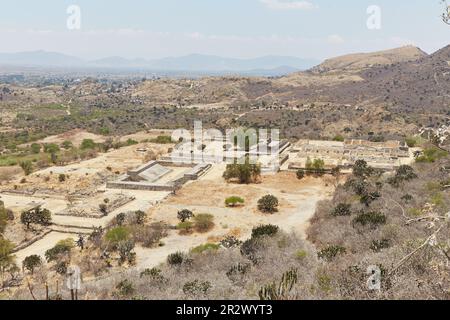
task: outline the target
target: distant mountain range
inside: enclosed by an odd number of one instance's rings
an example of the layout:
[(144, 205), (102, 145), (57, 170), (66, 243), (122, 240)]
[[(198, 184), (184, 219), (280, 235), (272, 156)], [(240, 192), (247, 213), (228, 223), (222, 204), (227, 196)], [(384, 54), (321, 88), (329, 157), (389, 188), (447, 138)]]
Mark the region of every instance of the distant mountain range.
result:
[(0, 53), (0, 65), (6, 66), (68, 68), (116, 69), (127, 70), (136, 70), (143, 69), (147, 71), (172, 72), (197, 72), (217, 74), (223, 73), (228, 74), (233, 73), (253, 75), (282, 75), (297, 71), (305, 70), (317, 65), (320, 61), (311, 59), (307, 59), (285, 56), (266, 56), (257, 58), (247, 59), (228, 58), (210, 55), (193, 54), (179, 57), (170, 57), (159, 59), (128, 59), (121, 57), (111, 57), (95, 60), (85, 60), (72, 56), (54, 52), (40, 51), (33, 51), (31, 52), (5, 53)]

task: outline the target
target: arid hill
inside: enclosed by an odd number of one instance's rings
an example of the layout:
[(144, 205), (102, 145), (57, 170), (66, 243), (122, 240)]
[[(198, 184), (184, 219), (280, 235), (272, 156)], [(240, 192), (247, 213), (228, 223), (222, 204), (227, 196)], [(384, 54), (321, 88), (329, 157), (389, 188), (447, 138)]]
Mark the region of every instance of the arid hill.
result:
[(388, 50), (370, 53), (363, 53), (351, 54), (326, 60), (321, 64), (311, 69), (312, 72), (317, 73), (333, 72), (354, 71), (359, 71), (376, 66), (381, 66), (410, 61), (415, 61), (428, 55), (417, 47), (411, 46), (404, 46), (404, 47)]
[[(74, 82), (38, 86), (2, 85), (0, 103), (3, 129), (12, 131), (30, 128), (41, 138), (53, 134), (58, 134), (74, 129), (83, 129), (94, 133), (111, 132), (126, 134), (150, 128), (191, 127), (194, 119), (203, 121), (205, 125), (223, 128), (236, 125), (249, 126), (267, 126), (280, 128), (286, 137), (330, 138), (339, 135), (346, 137), (366, 137), (370, 134), (387, 138), (402, 137), (416, 133), (421, 126), (439, 127), (450, 122), (450, 45), (428, 56), (418, 48), (410, 46), (376, 53), (351, 55), (328, 60), (313, 70), (302, 72), (279, 78), (233, 77), (209, 77), (197, 79), (168, 79), (107, 81), (92, 78)], [(15, 138), (21, 144), (30, 139)], [(4, 141), (10, 141), (12, 133), (4, 137)]]

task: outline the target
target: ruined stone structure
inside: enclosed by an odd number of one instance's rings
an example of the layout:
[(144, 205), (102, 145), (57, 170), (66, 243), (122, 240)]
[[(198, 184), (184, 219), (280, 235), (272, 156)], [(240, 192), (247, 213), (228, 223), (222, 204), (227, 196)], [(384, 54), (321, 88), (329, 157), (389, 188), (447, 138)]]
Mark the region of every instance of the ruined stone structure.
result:
[(197, 164), (204, 163), (216, 164), (227, 163), (233, 163), (236, 161), (241, 160), (248, 156), (251, 160), (261, 164), (262, 173), (275, 173), (279, 171), (281, 165), (288, 159), (286, 152), (291, 146), (290, 142), (286, 140), (280, 141), (261, 141), (257, 144), (252, 146), (246, 151), (244, 147), (238, 146), (224, 138), (216, 138), (209, 141), (205, 141), (203, 145), (194, 145), (190, 142), (186, 143), (184, 142), (179, 144), (174, 148), (174, 152), (170, 155), (162, 158), (164, 160), (188, 164), (193, 163)]
[(350, 139), (343, 142), (331, 141), (325, 141), (303, 140), (299, 141), (294, 149), (297, 154), (296, 157), (299, 159), (303, 159), (303, 163), (300, 161), (291, 164), (290, 168), (300, 168), (306, 164), (306, 159), (321, 159), (325, 161), (326, 167), (343, 166), (352, 166), (356, 160), (365, 160), (369, 165), (383, 169), (393, 169), (401, 164), (401, 158), (406, 159), (410, 157), (409, 148), (398, 141), (374, 142), (363, 140), (358, 140)]
[[(197, 180), (200, 176), (204, 174), (211, 168), (211, 164), (183, 164), (160, 160), (147, 163), (136, 169), (128, 171), (127, 174), (120, 176), (116, 181), (108, 182), (106, 187), (110, 189), (125, 189), (136, 190), (159, 191), (174, 191), (179, 188), (187, 182), (191, 180)], [(189, 169), (182, 174), (166, 182), (160, 182), (161, 179), (172, 172), (174, 167), (181, 167)]]

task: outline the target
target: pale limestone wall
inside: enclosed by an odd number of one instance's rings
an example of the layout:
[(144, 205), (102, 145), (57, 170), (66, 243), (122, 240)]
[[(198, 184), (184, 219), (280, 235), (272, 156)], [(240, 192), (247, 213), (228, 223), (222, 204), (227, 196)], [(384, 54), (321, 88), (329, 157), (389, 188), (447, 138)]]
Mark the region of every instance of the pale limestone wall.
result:
[[(363, 159), (373, 166), (382, 168), (391, 169), (399, 165), (399, 158), (409, 158), (409, 151), (407, 147), (403, 147), (398, 141), (388, 141), (383, 143), (379, 143), (361, 140), (346, 140), (345, 142), (323, 141), (317, 141), (303, 140), (296, 145), (298, 159), (321, 159), (325, 161), (326, 166), (331, 165), (352, 165), (356, 160)], [(295, 163), (297, 167), (301, 165), (300, 160)]]
[[(187, 182), (191, 180), (196, 180), (205, 173), (211, 168), (211, 164), (198, 164), (189, 171), (180, 177), (175, 179), (169, 183), (164, 184), (153, 183), (142, 181), (137, 182), (133, 181), (128, 181), (129, 176), (125, 175), (118, 180), (113, 182), (108, 182), (106, 187), (110, 189), (127, 189), (132, 190), (155, 191), (173, 191), (180, 187)], [(155, 162), (156, 164), (165, 165), (172, 165), (172, 162)], [(152, 165), (150, 167), (155, 165), (152, 161)], [(139, 168), (145, 167), (145, 165)], [(185, 167), (183, 164), (181, 167)], [(192, 165), (188, 166), (192, 168)]]

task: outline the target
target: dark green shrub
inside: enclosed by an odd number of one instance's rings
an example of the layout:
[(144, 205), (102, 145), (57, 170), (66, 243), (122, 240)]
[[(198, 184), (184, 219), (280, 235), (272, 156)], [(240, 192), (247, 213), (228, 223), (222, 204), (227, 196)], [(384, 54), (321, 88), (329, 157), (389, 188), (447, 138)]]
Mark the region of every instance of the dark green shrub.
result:
[(278, 233), (279, 229), (279, 227), (274, 225), (269, 225), (271, 224), (267, 225), (263, 225), (253, 228), (251, 237), (253, 238), (257, 238), (265, 236), (269, 236), (269, 237), (273, 236)]
[(140, 278), (148, 277), (152, 279), (153, 280), (161, 280), (165, 278), (162, 275), (162, 270), (161, 270), (157, 268), (153, 268), (151, 269), (146, 269), (142, 272), (140, 274)]
[(96, 143), (91, 139), (84, 139), (81, 144), (80, 149), (83, 150), (95, 149), (96, 147)]
[(118, 243), (117, 248), (119, 255), (119, 264), (124, 264), (122, 263), (127, 262), (130, 264), (134, 264), (136, 257), (136, 253), (133, 252), (135, 245), (134, 241), (130, 240), (126, 240)]
[(351, 214), (351, 204), (341, 203), (334, 208), (331, 214), (331, 215), (336, 217), (341, 216), (350, 216)]
[(298, 171), (297, 169), (296, 175), (299, 180), (303, 179), (305, 176), (305, 171), (301, 169), (299, 169)]
[(181, 252), (175, 252), (177, 253), (170, 254), (168, 255), (167, 262), (169, 265), (174, 266), (181, 265), (185, 259), (185, 255)]
[(34, 273), (34, 269), (42, 265), (42, 260), (40, 256), (36, 255), (30, 255), (32, 256), (28, 256), (23, 260), (22, 265), (23, 269), (25, 269), (31, 272), (32, 275)]
[(187, 209), (186, 209), (179, 211), (177, 214), (178, 219), (182, 222), (184, 222), (191, 219), (194, 215), (193, 212)]
[(225, 205), (228, 207), (235, 207), (239, 205), (241, 205), (245, 203), (244, 199), (241, 198), (237, 196), (233, 196), (228, 198), (225, 200)]
[(377, 212), (371, 212), (367, 213), (362, 213), (357, 216), (353, 221), (353, 225), (359, 224), (360, 225), (365, 226), (369, 225), (370, 227), (375, 228), (386, 223), (387, 219), (385, 215), (381, 213)]
[(323, 259), (329, 262), (333, 260), (337, 255), (344, 254), (346, 253), (346, 249), (344, 247), (336, 245), (333, 245), (321, 250), (321, 251), (318, 252), (318, 257), (321, 259)]
[(279, 203), (277, 198), (275, 196), (271, 195), (267, 195), (258, 200), (258, 210), (265, 213), (274, 213), (278, 211), (278, 207)]
[(223, 247), (228, 249), (230, 248), (234, 248), (239, 246), (243, 243), (235, 237), (233, 236), (227, 236), (226, 238), (220, 241), (220, 243)]
[(126, 219), (126, 214), (124, 213), (119, 213), (115, 218), (115, 222), (118, 226), (122, 226), (124, 223)]
[(360, 178), (367, 177), (371, 176), (374, 172), (374, 170), (372, 167), (368, 166), (367, 162), (364, 160), (358, 160), (354, 163), (353, 168), (353, 175)]
[(148, 215), (144, 212), (140, 210), (135, 212), (135, 220), (136, 224), (141, 225), (143, 225), (147, 216)]

